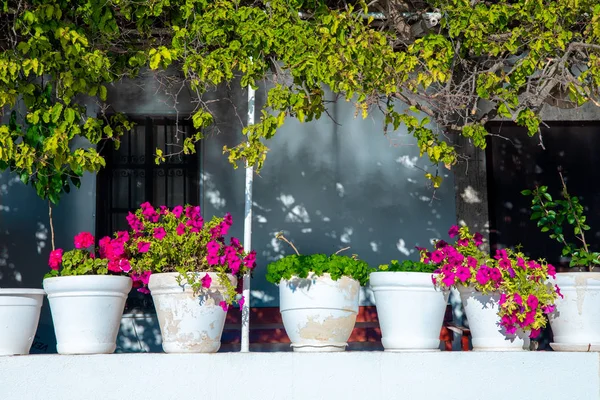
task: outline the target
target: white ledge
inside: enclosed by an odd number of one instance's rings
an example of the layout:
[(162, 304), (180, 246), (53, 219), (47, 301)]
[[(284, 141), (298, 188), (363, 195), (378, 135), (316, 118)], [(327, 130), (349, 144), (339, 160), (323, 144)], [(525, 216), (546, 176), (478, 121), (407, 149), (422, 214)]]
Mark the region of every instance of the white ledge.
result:
[(160, 354), (122, 354), (83, 356), (39, 355), (0, 357), (0, 400), (118, 400), (136, 398), (148, 400), (195, 399), (309, 400), (337, 399), (484, 400), (522, 399), (527, 400), (592, 400), (600, 398), (600, 365), (598, 353), (523, 352), (507, 353), (471, 352), (405, 353), (361, 352), (299, 354), (282, 352), (276, 353)]

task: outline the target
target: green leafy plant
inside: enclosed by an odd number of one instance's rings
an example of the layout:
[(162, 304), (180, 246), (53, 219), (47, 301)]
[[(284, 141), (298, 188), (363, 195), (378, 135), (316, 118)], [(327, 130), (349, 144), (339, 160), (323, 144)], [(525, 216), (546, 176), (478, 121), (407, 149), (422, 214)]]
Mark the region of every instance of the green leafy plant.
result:
[[(0, 133), (0, 159), (8, 164), (14, 162), (31, 175), (27, 168), (43, 158), (32, 155), (31, 143), (23, 144), (25, 132), (34, 119), (48, 115), (55, 126), (66, 124), (67, 130), (51, 129), (44, 139), (79, 151), (78, 165), (96, 170), (98, 157), (72, 141), (75, 130), (95, 144), (99, 136), (113, 139), (119, 133), (102, 118), (88, 117), (76, 105), (78, 96), (88, 96), (106, 109), (107, 85), (124, 77), (136, 77), (144, 68), (155, 71), (176, 70), (195, 97), (192, 102), (199, 106), (190, 116), (196, 128), (212, 127), (215, 120), (202, 96), (214, 86), (233, 83), (256, 88), (259, 82), (268, 81), (267, 97), (256, 124), (244, 128), (245, 139), (237, 145), (223, 148), (232, 163), (245, 162), (260, 169), (269, 150), (264, 139), (272, 138), (288, 117), (308, 122), (328, 114), (325, 86), (333, 92), (333, 97), (355, 102), (356, 115), (365, 118), (372, 112), (384, 112), (384, 132), (404, 125), (417, 142), (418, 148), (433, 164), (450, 167), (458, 161), (454, 146), (436, 131), (462, 135), (479, 148), (486, 147), (486, 122), (497, 116), (513, 120), (534, 136), (539, 130), (542, 104), (560, 97), (559, 105), (570, 107), (588, 102), (599, 104), (600, 73), (600, 6), (596, 0), (556, 1), (546, 3), (524, 0), (474, 3), (462, 0), (435, 0), (413, 3), (390, 1), (384, 7), (380, 2), (308, 0), (188, 0), (120, 1), (64, 0), (4, 0), (0, 4), (0, 110), (24, 100), (25, 109), (20, 133), (5, 125)], [(194, 152), (194, 142), (203, 139), (201, 131), (178, 143), (181, 153)], [(55, 177), (49, 193), (56, 198), (57, 188), (64, 186), (64, 180)], [(436, 172), (426, 176), (439, 186), (441, 175)], [(45, 161), (62, 160), (51, 151)], [(52, 102), (43, 104), (45, 92), (52, 95)], [(432, 9), (439, 12), (438, 17), (426, 19)], [(157, 149), (156, 160), (163, 160), (167, 156)], [(399, 109), (397, 102), (409, 106)]]
[[(524, 196), (532, 196), (531, 207), (532, 213), (530, 219), (536, 222), (542, 232), (548, 232), (550, 237), (563, 245), (562, 255), (571, 258), (569, 266), (587, 266), (591, 272), (594, 265), (600, 265), (600, 253), (591, 251), (585, 237), (585, 231), (589, 230), (590, 226), (586, 224), (587, 218), (584, 214), (584, 208), (578, 198), (569, 194), (562, 173), (559, 172), (562, 186), (562, 199), (554, 199), (548, 191), (548, 186), (540, 186), (532, 190), (525, 190), (521, 192)], [(566, 238), (565, 231), (568, 226), (572, 227), (573, 237), (578, 240), (578, 245), (572, 243)]]
[(366, 262), (358, 259), (355, 254), (351, 257), (335, 254), (328, 256), (324, 254), (300, 255), (294, 245), (290, 242), (280, 233), (276, 237), (291, 245), (297, 254), (286, 256), (274, 262), (270, 263), (267, 267), (266, 280), (277, 285), (283, 280), (288, 280), (295, 276), (301, 278), (307, 278), (311, 273), (318, 277), (328, 273), (334, 282), (344, 276), (357, 280), (362, 287), (368, 282), (369, 274), (372, 269)]
[(75, 249), (64, 252), (62, 248), (51, 251), (48, 263), (51, 269), (44, 277), (47, 278), (62, 276), (87, 275), (126, 274), (131, 271), (131, 266), (127, 257), (124, 246), (129, 237), (127, 232), (120, 232), (115, 235), (115, 238), (105, 237), (100, 240), (98, 249), (95, 246), (95, 240), (93, 235), (88, 232), (82, 232), (74, 237), (74, 243)]
[[(233, 219), (229, 213), (222, 218), (214, 217), (206, 224), (201, 215), (199, 206), (176, 206), (172, 210), (164, 206), (156, 208), (146, 201), (135, 214), (129, 213), (127, 220), (132, 231), (126, 244), (126, 248), (134, 273), (132, 277), (136, 286), (143, 286), (138, 290), (144, 292), (150, 273), (178, 272), (178, 284), (186, 283), (190, 285), (196, 294), (211, 288), (212, 278), (205, 272), (216, 272), (218, 279), (218, 283), (225, 288), (224, 299), (221, 305), (225, 310), (237, 299), (237, 289), (229, 279), (227, 275), (233, 275), (240, 279), (245, 273), (250, 273), (256, 265), (256, 251), (245, 252), (239, 240), (234, 237), (230, 238), (230, 244), (226, 244), (225, 237), (233, 223)], [(245, 299), (242, 297), (237, 301), (241, 308)]]
[(438, 268), (432, 264), (427, 264), (421, 261), (403, 260), (401, 263), (397, 260), (391, 260), (390, 264), (383, 264), (379, 266), (377, 271), (382, 272), (388, 271), (389, 272), (420, 272), (431, 273)]

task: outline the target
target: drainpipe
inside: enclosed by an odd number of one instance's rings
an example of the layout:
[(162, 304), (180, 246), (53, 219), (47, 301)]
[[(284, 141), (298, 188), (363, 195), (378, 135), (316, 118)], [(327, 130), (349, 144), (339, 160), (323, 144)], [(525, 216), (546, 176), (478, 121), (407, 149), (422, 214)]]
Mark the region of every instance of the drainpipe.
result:
[[(246, 162), (245, 193), (245, 202), (244, 235), (243, 242), (245, 251), (248, 252), (252, 249), (251, 243), (252, 235), (252, 207), (253, 167)], [(243, 276), (243, 290), (242, 294), (245, 300), (242, 311), (241, 352), (249, 352), (250, 294), (250, 274), (248, 273)], [(248, 97), (247, 126), (253, 125), (255, 121), (254, 113), (255, 91), (249, 84), (248, 89)]]

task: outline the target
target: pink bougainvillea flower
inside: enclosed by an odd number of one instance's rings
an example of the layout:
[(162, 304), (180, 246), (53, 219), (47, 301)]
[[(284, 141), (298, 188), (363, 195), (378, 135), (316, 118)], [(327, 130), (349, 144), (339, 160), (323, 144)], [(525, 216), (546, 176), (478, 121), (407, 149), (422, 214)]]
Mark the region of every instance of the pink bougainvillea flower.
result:
[(457, 269), (456, 275), (459, 279), (460, 281), (464, 283), (465, 282), (471, 277), (471, 272), (469, 268), (463, 266), (459, 266)]
[(177, 235), (181, 236), (181, 235), (185, 234), (186, 228), (184, 224), (182, 223), (180, 223), (177, 227), (176, 231)]
[(555, 311), (555, 305), (548, 305), (543, 307), (542, 306), (542, 310), (544, 314), (549, 314)]
[(94, 243), (94, 237), (91, 233), (87, 232), (82, 232), (80, 233), (74, 237), (74, 244), (76, 249), (84, 249), (89, 247), (93, 245)]
[(137, 243), (138, 252), (141, 253), (145, 253), (149, 251), (151, 244), (150, 242), (144, 242), (142, 241)]
[(443, 284), (449, 287), (453, 285), (455, 282), (455, 274), (453, 273), (449, 273), (449, 274), (445, 276), (442, 280)]
[(541, 331), (540, 329), (531, 329), (529, 337), (533, 339), (538, 337), (540, 335)]
[(245, 299), (243, 295), (238, 301), (238, 303), (240, 311), (243, 309), (243, 305), (245, 304)]
[(562, 294), (558, 285), (555, 286), (556, 292), (560, 297), (564, 299), (564, 296)]
[(154, 238), (160, 240), (161, 240), (166, 236), (166, 232), (164, 228), (162, 227), (158, 227), (154, 229)]
[(502, 275), (499, 269), (497, 268), (490, 268), (489, 271), (489, 275), (491, 279), (495, 282), (499, 283), (501, 280), (502, 279)]
[(239, 271), (241, 266), (241, 262), (239, 258), (237, 258), (229, 262), (229, 266), (233, 275), (237, 274)]
[(121, 259), (120, 261), (119, 259), (119, 267), (123, 272), (127, 273), (131, 271), (131, 266), (129, 260), (125, 259)]
[(548, 275), (551, 277), (555, 279), (556, 277), (556, 270), (554, 266), (550, 264), (547, 264)]
[(493, 257), (498, 260), (508, 258), (508, 257), (507, 253), (505, 249), (499, 249), (501, 250), (496, 250), (496, 255)]
[(256, 265), (256, 251), (254, 250), (252, 250), (248, 255), (244, 257), (243, 262), (246, 267), (250, 269), (253, 269)]
[(526, 302), (532, 311), (533, 310), (537, 309), (539, 302), (538, 298), (535, 295), (531, 294), (528, 297)]
[(513, 299), (515, 302), (516, 303), (520, 305), (523, 305), (522, 298), (518, 293), (516, 293), (513, 295)]
[(219, 304), (223, 310), (223, 311), (227, 312), (228, 310), (228, 305), (225, 301), (221, 301)]
[(490, 275), (489, 268), (483, 264), (477, 272), (476, 277), (477, 282), (481, 285), (484, 285), (488, 283), (490, 279)]
[(473, 239), (476, 246), (480, 246), (483, 242), (483, 236), (478, 232), (477, 231), (474, 235)]
[(201, 279), (202, 285), (202, 287), (207, 289), (210, 288), (212, 280), (212, 279), (208, 273)]
[(51, 269), (55, 270), (59, 270), (60, 266), (62, 262), (63, 251), (64, 250), (59, 248), (50, 252), (48, 265), (49, 265)]
[(454, 225), (449, 229), (448, 234), (450, 238), (453, 238), (459, 234), (459, 227), (456, 225)]
[(467, 259), (467, 266), (470, 268), (475, 268), (477, 265), (477, 261), (474, 257), (468, 256)]
[(501, 259), (498, 264), (499, 264), (500, 268), (505, 269), (505, 270), (511, 267), (511, 263), (509, 259)]
[(172, 211), (172, 214), (178, 219), (180, 218), (182, 213), (183, 213), (183, 207), (180, 205), (176, 206), (175, 206)]
[(502, 305), (506, 303), (507, 297), (505, 293), (501, 293), (499, 301), (499, 304)]
[(432, 253), (431, 258), (432, 261), (437, 264), (441, 263), (444, 259), (444, 255), (441, 251), (437, 250)]
[(219, 264), (219, 257), (214, 255), (207, 255), (206, 257), (207, 263), (211, 266)]
[(457, 241), (457, 245), (463, 247), (467, 247), (469, 243), (469, 240), (465, 238), (466, 239), (460, 239)]

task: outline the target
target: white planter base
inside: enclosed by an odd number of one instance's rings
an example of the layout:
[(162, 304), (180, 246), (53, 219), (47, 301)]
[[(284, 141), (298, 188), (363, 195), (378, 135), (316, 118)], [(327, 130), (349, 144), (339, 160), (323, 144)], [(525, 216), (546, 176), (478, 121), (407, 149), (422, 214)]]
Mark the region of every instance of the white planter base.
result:
[(485, 351), (489, 352), (506, 351), (522, 351), (531, 349), (529, 335), (520, 330), (515, 334), (510, 335), (499, 325), (500, 319), (497, 314), (498, 308), (499, 294), (491, 294), (485, 295), (470, 288), (466, 287), (458, 287), (471, 332), (473, 351)]
[(28, 355), (33, 342), (39, 321), (40, 313), (45, 292), (40, 289), (0, 289), (0, 356), (11, 355)]
[(116, 340), (127, 296), (133, 283), (130, 278), (125, 276), (105, 275), (85, 275), (83, 276), (69, 276), (49, 278), (43, 281), (44, 288), (48, 294), (57, 342), (57, 353), (62, 354), (106, 354), (113, 353), (116, 348)]
[[(151, 292), (155, 306), (162, 336), (162, 348), (167, 353), (214, 353), (218, 351), (221, 345), (221, 338), (227, 314), (219, 304), (224, 298), (222, 294), (225, 288), (219, 285), (217, 273), (208, 273), (212, 280), (210, 288), (195, 296), (191, 287), (186, 284), (182, 286), (177, 283), (178, 272), (168, 273), (151, 274), (148, 286)], [(235, 286), (238, 280), (232, 275), (228, 275), (230, 280)], [(206, 273), (200, 273), (201, 278)]]
[(373, 272), (370, 276), (370, 284), (374, 291), (378, 317), (382, 335), (382, 341), (385, 351), (439, 351), (440, 339), (440, 333), (447, 304), (449, 292), (444, 292), (436, 289), (431, 280), (431, 274), (415, 272)]
[(288, 281), (282, 280), (279, 285), (280, 297), (280, 309), (285, 330), (292, 343), (291, 346), (295, 352), (339, 352), (344, 351), (355, 324), (358, 311), (360, 284), (356, 281), (344, 276), (334, 282), (328, 274), (318, 277), (311, 275), (305, 279), (293, 277)]
[(551, 345), (554, 350), (565, 351), (598, 351), (600, 347), (600, 272), (576, 272), (572, 273), (557, 273), (556, 282), (565, 298), (556, 299), (556, 309), (550, 319), (554, 339)]

